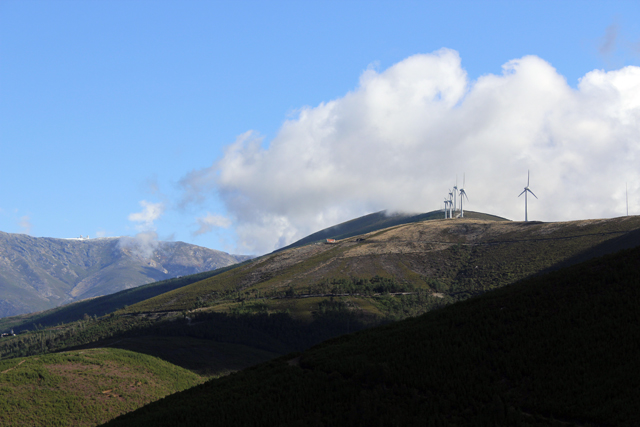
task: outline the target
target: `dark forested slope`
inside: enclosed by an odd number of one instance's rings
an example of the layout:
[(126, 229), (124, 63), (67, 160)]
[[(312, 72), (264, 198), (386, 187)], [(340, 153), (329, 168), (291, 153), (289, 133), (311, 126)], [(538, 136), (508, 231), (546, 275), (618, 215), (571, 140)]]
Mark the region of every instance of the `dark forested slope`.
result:
[(412, 425), (469, 426), (489, 425), (640, 426), (640, 346), (640, 248), (635, 248), (526, 280), (414, 318), (334, 339), (304, 352), (287, 356), (174, 395), (110, 422), (109, 426), (142, 425), (203, 425), (236, 426), (299, 425), (408, 426)]

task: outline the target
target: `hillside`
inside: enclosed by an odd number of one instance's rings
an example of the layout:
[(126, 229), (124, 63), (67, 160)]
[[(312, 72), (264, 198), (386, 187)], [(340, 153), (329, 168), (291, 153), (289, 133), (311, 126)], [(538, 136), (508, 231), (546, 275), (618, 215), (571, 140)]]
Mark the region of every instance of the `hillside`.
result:
[(141, 425), (168, 426), (177, 425), (194, 426), (205, 425), (214, 419), (217, 426), (299, 426), (308, 425), (469, 426), (492, 425), (548, 426), (635, 426), (640, 424), (638, 376), (640, 369), (640, 316), (637, 308), (640, 301), (640, 248), (636, 248), (537, 277), (410, 319), (331, 340), (304, 352), (289, 355), (171, 396), (107, 423), (109, 427)]
[[(432, 314), (446, 311), (443, 307), (467, 306), (479, 295), (498, 288), (519, 289), (518, 279), (525, 278), (535, 283), (545, 271), (557, 270), (600, 255), (640, 244), (640, 217), (625, 217), (605, 220), (577, 221), (562, 223), (527, 223), (472, 220), (435, 220), (404, 224), (339, 241), (335, 244), (312, 244), (277, 252), (217, 271), (155, 283), (109, 296), (80, 302), (38, 315), (19, 317), (30, 331), (0, 339), (0, 358), (6, 359), (64, 351), (110, 347), (124, 349), (155, 356), (204, 376), (216, 376), (248, 367), (291, 352), (302, 351), (327, 339), (428, 312)], [(555, 413), (518, 403), (512, 409), (526, 417), (524, 425), (548, 425), (549, 414)], [(440, 324), (446, 334), (453, 334), (464, 324), (475, 325), (477, 320)], [(479, 413), (483, 411), (477, 398), (460, 403)], [(336, 383), (338, 388), (362, 394), (352, 383)], [(506, 396), (484, 389), (496, 402), (505, 402)], [(401, 414), (407, 410), (403, 394), (398, 401)], [(278, 379), (264, 379), (265, 383), (279, 389)], [(42, 328), (35, 320), (40, 320), (54, 326)], [(626, 257), (620, 262), (637, 264), (633, 258)], [(359, 376), (378, 375), (376, 368)], [(536, 417), (542, 421), (538, 424), (526, 424)], [(18, 319), (2, 319), (3, 326)], [(620, 294), (633, 302), (634, 295)], [(579, 272), (588, 267), (581, 267), (569, 271)], [(437, 405), (454, 405), (452, 400)], [(454, 366), (440, 366), (450, 372)], [(578, 290), (579, 296), (591, 292)], [(549, 308), (544, 301), (542, 313)], [(609, 267), (596, 267), (607, 272)]]
[(569, 265), (597, 256), (638, 245), (640, 241), (640, 217), (623, 217), (605, 220), (589, 220), (555, 223), (466, 220), (433, 220), (404, 224), (345, 239), (332, 244), (312, 244), (272, 253), (216, 276), (129, 306), (126, 313), (142, 313), (176, 311), (197, 309), (201, 311), (265, 310), (270, 311), (287, 310), (295, 317), (310, 319), (320, 302), (333, 296), (356, 310), (374, 315), (401, 318), (422, 313), (435, 305), (459, 300), (510, 284), (532, 275)]
[(12, 325), (26, 333), (0, 341), (0, 358), (26, 356), (77, 347), (113, 346), (142, 352), (159, 357), (203, 375), (212, 375), (242, 368), (281, 354), (302, 350), (329, 338), (388, 322), (418, 315), (542, 273), (627, 247), (635, 247), (639, 244), (640, 216), (614, 219), (552, 223), (465, 220), (434, 220), (400, 225), (329, 244), (313, 244), (278, 252), (215, 272), (157, 283), (39, 314), (1, 319), (0, 324), (7, 331)]
[(203, 380), (195, 374), (156, 358), (127, 351), (103, 348), (80, 351), (72, 351), (40, 356), (0, 361), (0, 426), (95, 426), (119, 415), (128, 412), (167, 395), (200, 384)]
[(71, 302), (106, 294), (169, 278), (212, 270), (245, 260), (249, 257), (229, 254), (180, 242), (146, 242), (133, 238), (61, 239), (32, 237), (27, 235), (0, 232), (0, 317), (43, 310)]

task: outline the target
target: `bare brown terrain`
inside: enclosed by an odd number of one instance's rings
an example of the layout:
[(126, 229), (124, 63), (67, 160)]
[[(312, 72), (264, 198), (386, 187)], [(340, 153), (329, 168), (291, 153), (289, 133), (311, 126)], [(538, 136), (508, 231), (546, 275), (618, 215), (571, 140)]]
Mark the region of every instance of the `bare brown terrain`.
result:
[(307, 287), (324, 280), (358, 278), (370, 278), (377, 275), (430, 290), (433, 295), (474, 294), (509, 284), (528, 276), (564, 266), (639, 244), (640, 217), (634, 216), (600, 220), (586, 220), (556, 223), (493, 221), (471, 219), (431, 220), (400, 225), (337, 241), (333, 244), (315, 243), (270, 254), (220, 275), (168, 293), (130, 307), (130, 311), (179, 310), (190, 308), (197, 296), (211, 302), (222, 292), (268, 293), (293, 287), (303, 293)]

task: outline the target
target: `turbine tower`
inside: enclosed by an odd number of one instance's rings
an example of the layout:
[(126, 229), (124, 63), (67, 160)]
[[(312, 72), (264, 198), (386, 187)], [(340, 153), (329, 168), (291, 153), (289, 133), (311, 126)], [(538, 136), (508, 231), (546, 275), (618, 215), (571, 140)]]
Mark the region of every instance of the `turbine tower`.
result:
[(463, 174), (463, 186), (459, 189), (460, 197), (460, 218), (463, 218), (463, 196), (467, 198), (467, 200), (469, 200), (467, 195), (464, 189), (465, 183), (465, 178)]
[(629, 216), (628, 209), (628, 185), (629, 184), (625, 183), (625, 188), (626, 206), (626, 216)]
[(453, 188), (453, 211), (454, 215), (456, 211), (456, 202), (458, 190), (457, 183), (457, 174), (456, 176), (456, 183)]
[(452, 191), (450, 190), (448, 194), (449, 194), (449, 218), (453, 218), (453, 208), (454, 200)]
[(444, 207), (445, 205), (444, 212), (444, 218), (447, 219), (448, 217), (448, 209), (449, 199), (448, 201), (445, 197), (444, 202)]
[(524, 189), (522, 193), (517, 197), (520, 197), (523, 193), (525, 196), (525, 222), (529, 221), (528, 220), (527, 203), (527, 193), (531, 193), (536, 199), (538, 199), (536, 195), (529, 189), (530, 174), (528, 169), (528, 174), (527, 185)]

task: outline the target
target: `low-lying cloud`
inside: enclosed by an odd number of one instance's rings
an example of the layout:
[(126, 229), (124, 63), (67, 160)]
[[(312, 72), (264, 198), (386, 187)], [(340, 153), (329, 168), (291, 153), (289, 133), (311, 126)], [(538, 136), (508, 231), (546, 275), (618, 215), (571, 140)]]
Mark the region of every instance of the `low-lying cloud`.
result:
[(141, 212), (133, 213), (128, 216), (129, 221), (134, 222), (138, 233), (132, 237), (127, 236), (120, 238), (118, 246), (121, 249), (130, 251), (134, 255), (144, 259), (148, 259), (152, 258), (154, 251), (159, 247), (158, 235), (155, 227), (154, 222), (160, 218), (164, 212), (165, 208), (163, 203), (153, 203), (142, 200), (139, 205), (143, 208)]
[(140, 232), (133, 236), (124, 236), (119, 239), (118, 244), (119, 249), (128, 251), (133, 255), (143, 259), (151, 259), (155, 251), (159, 246), (158, 236), (156, 232), (152, 230), (148, 231)]
[(149, 230), (148, 229), (153, 227), (153, 223), (163, 214), (164, 210), (164, 205), (161, 203), (153, 203), (143, 200), (139, 202), (143, 209), (141, 212), (133, 213), (128, 216), (129, 221), (136, 223), (136, 228), (141, 231)]
[[(640, 67), (630, 66), (610, 72), (595, 70), (585, 75), (574, 90), (550, 64), (535, 55), (506, 62), (501, 75), (486, 75), (470, 82), (457, 52), (445, 48), (431, 54), (414, 55), (381, 72), (369, 69), (362, 73), (358, 87), (341, 98), (312, 107), (301, 108), (296, 118), (285, 121), (275, 138), (265, 145), (261, 136), (252, 130), (238, 137), (211, 167), (192, 172), (182, 180), (184, 203), (205, 201), (209, 197), (221, 198), (238, 234), (238, 249), (261, 254), (281, 247), (317, 230), (371, 212), (385, 209), (408, 212), (425, 212), (444, 207), (442, 201), (457, 179), (459, 185), (466, 173), (467, 208), (520, 220), (524, 218), (524, 201), (518, 195), (526, 184), (527, 170), (531, 171), (531, 188), (540, 199), (529, 202), (529, 219), (550, 221), (619, 216), (625, 214), (625, 181), (629, 185), (630, 213), (640, 213), (640, 174), (638, 169), (640, 149)], [(208, 232), (208, 223), (202, 221), (200, 231)]]
[(19, 225), (22, 230), (24, 234), (30, 235), (31, 233), (32, 225), (30, 217), (27, 215), (21, 217), (19, 221)]

